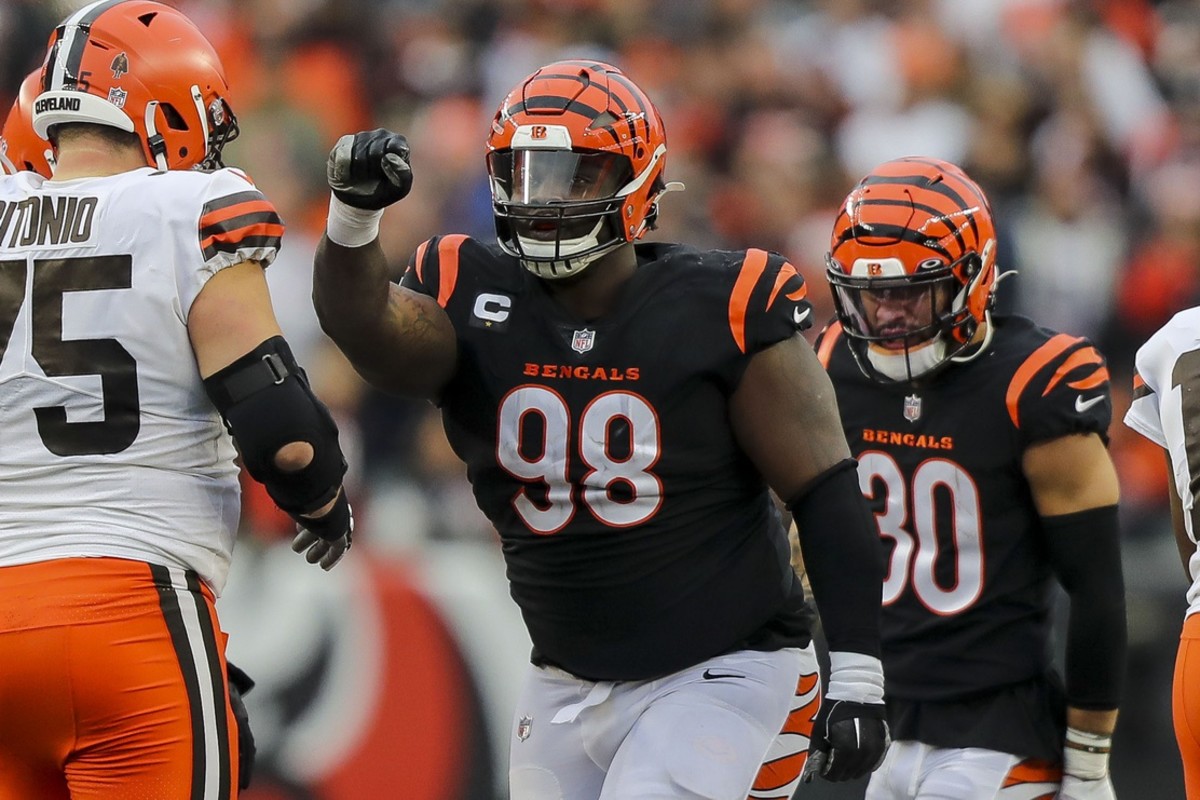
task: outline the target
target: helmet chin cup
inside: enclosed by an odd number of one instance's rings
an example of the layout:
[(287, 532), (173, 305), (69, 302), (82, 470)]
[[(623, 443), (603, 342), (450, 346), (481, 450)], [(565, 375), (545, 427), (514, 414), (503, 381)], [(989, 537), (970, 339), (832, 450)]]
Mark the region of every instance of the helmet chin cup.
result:
[(567, 278), (582, 272), (585, 268), (621, 245), (622, 243), (616, 242), (604, 250), (591, 252), (578, 257), (559, 260), (531, 260), (519, 257), (519, 261), (524, 268), (538, 277), (547, 280), (557, 280)]
[[(900, 351), (890, 352), (878, 346), (868, 345), (865, 349), (866, 359), (872, 371), (890, 382), (909, 382), (928, 375), (947, 363), (947, 346), (943, 336), (939, 336), (914, 348), (906, 347)], [(879, 380), (869, 372), (867, 376)]]

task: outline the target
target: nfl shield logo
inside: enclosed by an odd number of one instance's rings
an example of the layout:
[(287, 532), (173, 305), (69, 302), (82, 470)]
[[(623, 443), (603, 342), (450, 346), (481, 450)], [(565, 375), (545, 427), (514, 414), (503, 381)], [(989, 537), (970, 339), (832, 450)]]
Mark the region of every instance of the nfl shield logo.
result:
[(532, 723), (532, 716), (522, 716), (517, 725), (516, 733), (519, 740), (524, 741), (528, 739), (531, 733)]
[(124, 107), (127, 97), (127, 92), (117, 87), (113, 87), (109, 90), (107, 100), (119, 109)]
[(903, 411), (905, 419), (912, 423), (920, 419), (922, 402), (920, 397), (914, 394), (905, 397), (904, 402), (904, 409)]
[(581, 354), (589, 351), (593, 348), (595, 336), (595, 331), (588, 329), (574, 331), (571, 346), (573, 350)]

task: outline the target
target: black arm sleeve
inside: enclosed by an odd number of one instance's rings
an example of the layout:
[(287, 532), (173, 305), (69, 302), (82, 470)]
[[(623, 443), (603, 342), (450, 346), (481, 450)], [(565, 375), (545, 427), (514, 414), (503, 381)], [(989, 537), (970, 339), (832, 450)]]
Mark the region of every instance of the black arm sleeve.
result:
[(1045, 517), (1041, 520), (1051, 567), (1071, 599), (1066, 651), (1066, 687), (1068, 704), (1081, 709), (1104, 710), (1117, 708), (1124, 678), (1126, 659), (1126, 630), (1125, 597), (1119, 540), (1118, 508), (1111, 505), (1059, 516)]
[(876, 525), (859, 487), (856, 460), (846, 459), (831, 467), (808, 483), (787, 504), (796, 521), (803, 556), (830, 651), (851, 651), (880, 658), (880, 617), (883, 575), (883, 554)]
[[(312, 392), (305, 374), (296, 362), (285, 340), (278, 335), (263, 342), (253, 350), (205, 380), (204, 386), (235, 440), (247, 471), (264, 486), (275, 503), (299, 522), (320, 535), (327, 532), (323, 526), (319, 532), (304, 516), (318, 510), (338, 496), (347, 465), (339, 445), (337, 427), (327, 408)], [(295, 472), (284, 472), (274, 463), (275, 455), (285, 444), (298, 441), (310, 443), (314, 455), (308, 466)], [(321, 518), (329, 524), (328, 538), (340, 538), (349, 522), (349, 512), (340, 501), (331, 513)]]

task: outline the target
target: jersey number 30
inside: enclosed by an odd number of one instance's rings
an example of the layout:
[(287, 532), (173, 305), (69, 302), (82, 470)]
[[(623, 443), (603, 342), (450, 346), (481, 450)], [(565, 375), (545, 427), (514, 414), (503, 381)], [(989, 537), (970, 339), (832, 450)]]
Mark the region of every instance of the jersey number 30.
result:
[[(873, 498), (875, 482), (881, 480), (886, 488), (883, 512), (875, 514), (880, 536), (894, 540), (894, 544), (883, 589), (882, 603), (887, 606), (900, 598), (910, 583), (916, 598), (931, 611), (940, 615), (956, 614), (971, 606), (978, 599), (983, 587), (983, 557), (978, 490), (968, 474), (955, 462), (944, 459), (932, 459), (922, 462), (911, 477), (911, 492), (897, 461), (883, 452), (865, 452), (860, 457), (860, 485), (868, 498)], [(944, 492), (951, 508), (953, 529), (942, 540), (952, 544), (952, 552), (944, 555), (953, 558), (955, 583), (949, 587), (939, 584), (936, 573), (940, 555), (935, 496)]]
[[(662, 483), (650, 470), (660, 457), (660, 429), (654, 409), (640, 396), (626, 392), (609, 392), (594, 398), (582, 412), (574, 440), (569, 407), (561, 395), (547, 387), (525, 385), (512, 390), (501, 402), (498, 417), (498, 462), (505, 470), (522, 481), (545, 483), (545, 502), (535, 502), (523, 487), (513, 499), (514, 509), (531, 531), (541, 534), (555, 534), (569, 523), (577, 510), (570, 475), (570, 456), (577, 442), (579, 456), (589, 469), (582, 477), (582, 501), (598, 521), (612, 527), (626, 527), (643, 523), (657, 512), (662, 501)], [(619, 422), (628, 429), (628, 454), (614, 455), (609, 436)], [(542, 433), (540, 453), (524, 452), (520, 444), (526, 440), (526, 425), (539, 424)], [(612, 491), (619, 485), (623, 491), (619, 500)]]

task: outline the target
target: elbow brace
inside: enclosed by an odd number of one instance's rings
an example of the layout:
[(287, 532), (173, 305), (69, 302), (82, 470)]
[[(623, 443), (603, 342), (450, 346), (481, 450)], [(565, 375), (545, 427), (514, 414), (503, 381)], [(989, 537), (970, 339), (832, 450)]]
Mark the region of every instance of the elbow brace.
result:
[(857, 460), (846, 459), (832, 466), (811, 480), (786, 503), (795, 518), (807, 570), (830, 651), (848, 651), (880, 658), (880, 626), (883, 571), (883, 552), (875, 522), (859, 487)]
[[(320, 509), (337, 496), (347, 465), (339, 445), (337, 427), (327, 408), (312, 392), (307, 379), (282, 335), (264, 341), (253, 350), (203, 381), (205, 388), (238, 446), (244, 465), (251, 476), (263, 485), (274, 502), (284, 511), (310, 528), (312, 520), (299, 518)], [(282, 447), (293, 442), (306, 442), (313, 448), (313, 458), (307, 466), (297, 471), (283, 471), (276, 465), (275, 456)]]
[(1118, 707), (1124, 676), (1127, 643), (1124, 588), (1119, 538), (1118, 506), (1110, 505), (1068, 514), (1041, 518), (1050, 563), (1059, 581), (1070, 597), (1070, 610), (1066, 648), (1066, 691), (1068, 704), (1079, 709), (1106, 710)]

